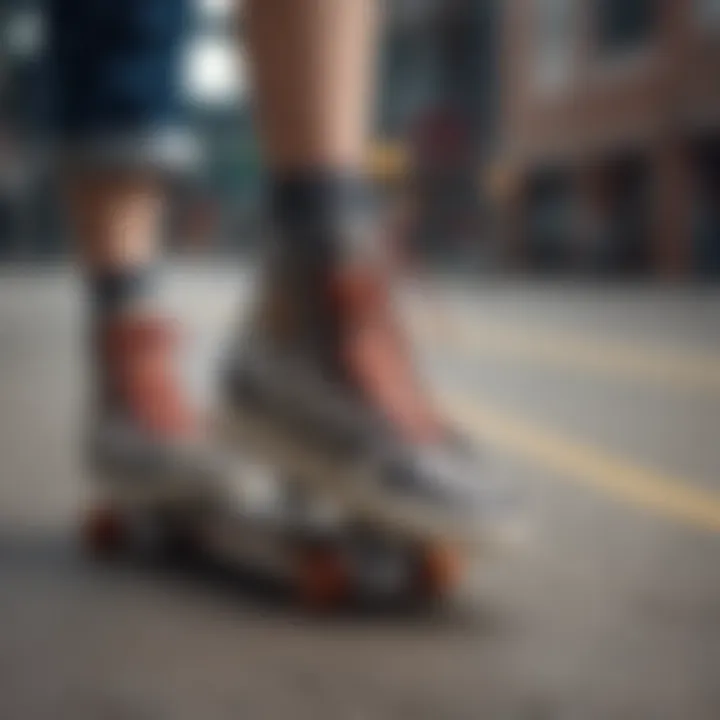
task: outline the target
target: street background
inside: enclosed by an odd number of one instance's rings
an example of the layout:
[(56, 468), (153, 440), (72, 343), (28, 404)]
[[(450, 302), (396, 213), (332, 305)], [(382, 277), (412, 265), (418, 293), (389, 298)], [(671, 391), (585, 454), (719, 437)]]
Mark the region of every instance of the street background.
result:
[[(385, 0), (385, 31), (382, 39), (375, 138), (367, 163), (389, 205), (403, 205), (409, 244), (434, 266), (473, 268), (478, 273), (509, 272), (600, 277), (716, 278), (720, 272), (720, 1), (711, 0)], [(183, 54), (182, 81), (188, 114), (203, 153), (198, 172), (173, 187), (172, 245), (175, 251), (232, 255), (258, 246), (262, 233), (263, 169), (252, 125), (252, 100), (242, 44), (242, 22), (234, 16), (232, 0), (189, 0), (190, 10)], [(0, 257), (21, 261), (65, 257), (69, 242), (58, 200), (62, 180), (53, 169), (52, 114), (53, 78), (40, 0), (1, 0), (0, 15)]]
[[(720, 715), (720, 408), (720, 2), (716, 0), (411, 0), (388, 2), (375, 140), (367, 161), (388, 214), (398, 215), (414, 271), (403, 287), (404, 306), (423, 368), (447, 412), (485, 448), (487, 468), (520, 489), (527, 502), (530, 538), (522, 551), (481, 564), (472, 591), (455, 609), (423, 616), (354, 615), (316, 620), (243, 578), (194, 568), (95, 565), (78, 548), (77, 529), (89, 486), (80, 455), (87, 360), (82, 276), (73, 266), (45, 122), (47, 89), (42, 4), (34, 0), (3, 0), (0, 4), (0, 718), (10, 718), (455, 718), (505, 720), (716, 720)], [(261, 158), (254, 137), (244, 60), (233, 55), (230, 4), (222, 0), (196, 0), (185, 55), (188, 104), (206, 158), (199, 173), (172, 186), (165, 293), (169, 306), (187, 322), (185, 373), (198, 399), (211, 410), (215, 404), (215, 375), (225, 336), (249, 297), (263, 235)]]

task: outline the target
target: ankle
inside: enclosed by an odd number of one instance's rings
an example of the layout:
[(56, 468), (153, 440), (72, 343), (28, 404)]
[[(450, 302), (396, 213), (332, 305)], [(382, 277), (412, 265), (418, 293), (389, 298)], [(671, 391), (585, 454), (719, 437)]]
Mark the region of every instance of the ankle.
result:
[(89, 280), (89, 298), (92, 315), (97, 325), (104, 326), (119, 318), (133, 315), (146, 316), (153, 313), (157, 300), (157, 275), (153, 266), (143, 264), (124, 267), (105, 269), (91, 272)]
[(293, 174), (279, 175), (273, 179), (271, 186), (271, 216), (278, 233), (278, 240), (281, 252), (303, 266), (333, 266), (349, 257), (363, 251), (363, 247), (373, 241), (371, 232), (363, 232), (372, 216), (372, 200), (369, 186), (363, 175), (329, 170), (310, 170)]

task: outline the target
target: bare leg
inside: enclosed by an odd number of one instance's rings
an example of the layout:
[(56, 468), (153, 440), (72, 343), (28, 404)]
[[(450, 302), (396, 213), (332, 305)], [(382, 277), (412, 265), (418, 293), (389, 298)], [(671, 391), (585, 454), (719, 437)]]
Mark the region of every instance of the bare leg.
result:
[(65, 198), (86, 285), (85, 294), (89, 310), (88, 419), (84, 443), (93, 477), (137, 489), (148, 488), (148, 501), (162, 490), (173, 491), (187, 481), (204, 482), (213, 470), (204, 445), (202, 424), (187, 400), (176, 371), (174, 327), (157, 303), (155, 269), (164, 210), (164, 179), (168, 172), (179, 170), (189, 156), (190, 139), (183, 131), (174, 77), (184, 29), (184, 0), (129, 0), (119, 3), (105, 3), (100, 12), (96, 0), (47, 0), (49, 47), (57, 75), (56, 140), (64, 162)]
[(113, 272), (148, 265), (156, 259), (159, 232), (163, 207), (163, 194), (159, 180), (149, 175), (138, 173), (120, 175), (101, 171), (89, 171), (78, 175), (70, 181), (68, 191), (68, 203), (82, 265), (91, 273)]
[(250, 0), (246, 12), (260, 131), (270, 167), (278, 171), (293, 171), (319, 167), (358, 170), (364, 161), (372, 103), (376, 29), (378, 10), (375, 0)]

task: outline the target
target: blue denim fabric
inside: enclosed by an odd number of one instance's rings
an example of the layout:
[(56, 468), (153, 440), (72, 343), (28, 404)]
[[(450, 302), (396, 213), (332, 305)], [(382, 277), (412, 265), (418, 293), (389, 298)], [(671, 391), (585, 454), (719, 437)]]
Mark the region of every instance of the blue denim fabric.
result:
[(188, 17), (187, 0), (47, 0), (49, 27), (51, 70), (54, 81), (54, 113), (56, 129), (66, 143), (79, 145), (113, 143), (120, 137), (126, 144), (134, 137), (146, 139), (169, 128), (177, 128), (181, 121), (182, 101), (179, 77), (181, 53)]

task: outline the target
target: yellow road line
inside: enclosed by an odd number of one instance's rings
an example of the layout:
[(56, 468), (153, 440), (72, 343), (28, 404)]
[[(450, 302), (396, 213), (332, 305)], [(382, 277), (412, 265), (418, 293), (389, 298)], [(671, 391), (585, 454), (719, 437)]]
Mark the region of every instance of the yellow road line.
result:
[(657, 347), (575, 336), (567, 332), (531, 329), (520, 332), (483, 319), (476, 326), (443, 315), (442, 319), (437, 316), (430, 321), (416, 318), (413, 323), (422, 338), (434, 343), (441, 342), (465, 351), (522, 361), (538, 365), (563, 368), (643, 384), (652, 384), (678, 391), (704, 392), (720, 396), (720, 357), (708, 352), (703, 353), (664, 347)]
[[(687, 479), (647, 467), (588, 443), (573, 439), (501, 410), (469, 399), (466, 394), (448, 391), (441, 394), (450, 415), (480, 440), (532, 463), (562, 480), (594, 489), (621, 502), (703, 530), (720, 533), (720, 494), (693, 486)], [(591, 345), (564, 336), (560, 342), (554, 334), (520, 336), (507, 334), (501, 342), (498, 333), (490, 330), (485, 322), (476, 331), (447, 322), (451, 318), (435, 316), (434, 322), (420, 321), (416, 315), (412, 322), (424, 340), (517, 354), (525, 360), (550, 363), (634, 379), (662, 381), (679, 387), (720, 391), (720, 369), (715, 358), (688, 354), (679, 358), (670, 353), (671, 360), (659, 360), (657, 355), (613, 344)], [(654, 372), (646, 373), (648, 365), (654, 366)]]
[(592, 445), (572, 439), (497, 409), (478, 404), (457, 393), (443, 393), (450, 414), (480, 440), (535, 464), (560, 479), (595, 489), (622, 502), (707, 531), (720, 533), (720, 494), (693, 486), (686, 479), (646, 467)]

